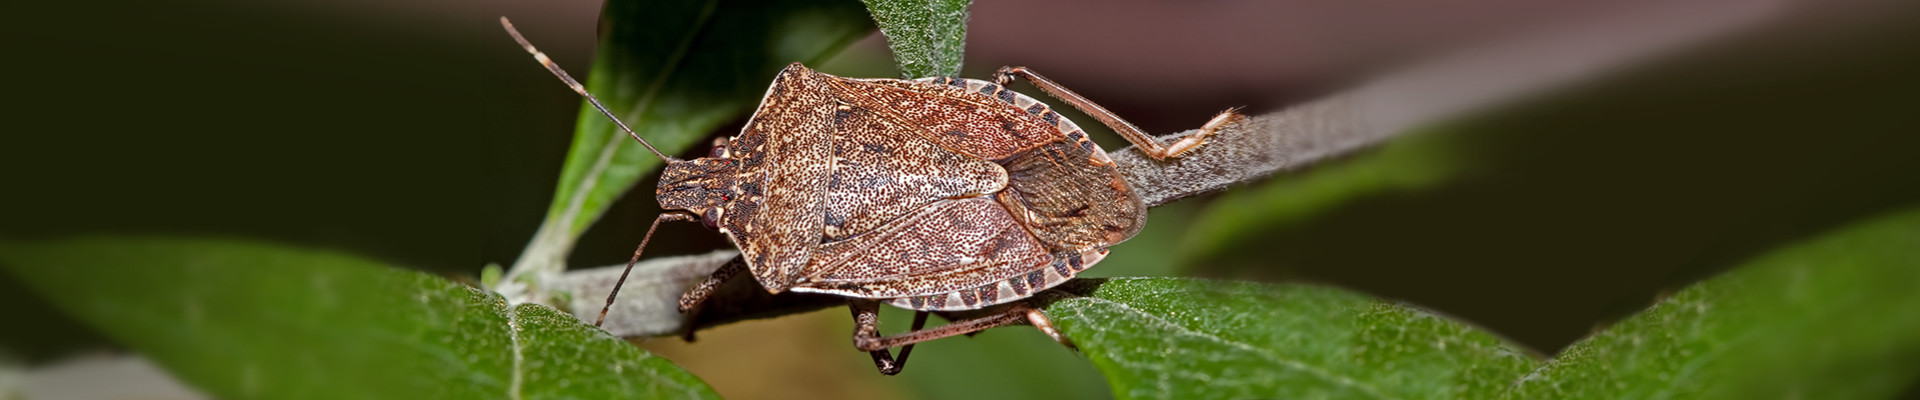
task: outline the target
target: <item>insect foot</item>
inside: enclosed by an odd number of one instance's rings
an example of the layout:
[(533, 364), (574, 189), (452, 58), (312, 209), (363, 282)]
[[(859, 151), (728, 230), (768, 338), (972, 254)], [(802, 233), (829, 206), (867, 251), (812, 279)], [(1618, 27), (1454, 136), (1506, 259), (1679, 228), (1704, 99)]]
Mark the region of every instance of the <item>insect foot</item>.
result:
[(1071, 340), (1064, 336), (1046, 316), (1039, 309), (1021, 307), (1029, 323), (1058, 343), (1073, 349), (1078, 349)]
[(1213, 134), (1226, 126), (1246, 120), (1248, 117), (1232, 108), (1217, 115), (1201, 127), (1197, 133), (1182, 138), (1167, 147), (1167, 157), (1179, 157), (1192, 150), (1206, 143)]

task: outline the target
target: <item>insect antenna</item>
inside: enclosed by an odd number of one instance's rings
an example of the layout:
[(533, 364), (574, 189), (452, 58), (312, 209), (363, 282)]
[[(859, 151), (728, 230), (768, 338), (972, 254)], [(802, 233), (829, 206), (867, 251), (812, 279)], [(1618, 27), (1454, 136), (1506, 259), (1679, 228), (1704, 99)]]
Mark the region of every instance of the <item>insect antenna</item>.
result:
[(603, 105), (580, 84), (542, 52), (538, 50), (518, 32), (507, 18), (503, 16), (500, 21), (505, 29), (513, 38), (520, 45), (545, 67), (577, 93), (583, 96), (597, 109), (610, 119), (620, 128), (661, 159), (669, 162), (678, 160), (661, 153), (612, 113)]

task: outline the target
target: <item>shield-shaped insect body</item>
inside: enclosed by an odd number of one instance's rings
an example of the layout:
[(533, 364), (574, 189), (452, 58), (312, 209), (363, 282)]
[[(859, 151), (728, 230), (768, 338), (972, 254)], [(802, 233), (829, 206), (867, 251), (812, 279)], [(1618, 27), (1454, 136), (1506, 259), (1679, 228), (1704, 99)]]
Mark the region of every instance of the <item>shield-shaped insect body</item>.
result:
[[(1039, 101), (1008, 89), (1005, 84), (1018, 77), (1099, 119), (1155, 159), (1175, 157), (1202, 144), (1214, 130), (1239, 118), (1230, 111), (1218, 116), (1195, 135), (1166, 146), (1101, 107), (1024, 68), (1002, 68), (994, 81), (941, 77), (909, 80), (845, 78), (821, 73), (795, 63), (780, 71), (741, 132), (718, 143), (711, 156), (682, 161), (654, 152), (666, 161), (655, 196), (667, 213), (654, 221), (697, 220), (725, 235), (742, 254), (681, 298), (682, 311), (694, 310), (718, 286), (744, 270), (769, 292), (815, 292), (849, 297), (857, 324), (855, 346), (871, 353), (883, 374), (898, 373), (914, 343), (1027, 321), (1066, 344), (1041, 313), (1018, 303), (986, 316), (921, 331), (928, 312), (974, 310), (1017, 301), (1068, 280), (1107, 257), (1108, 247), (1133, 237), (1145, 224), (1146, 208), (1101, 148), (1078, 127)], [(876, 332), (878, 302), (919, 311), (912, 332), (883, 338)], [(605, 113), (598, 101), (516, 33), (513, 37), (554, 73)], [(898, 360), (888, 354), (891, 347), (902, 347)]]
[(1106, 247), (1132, 237), (1145, 223), (1145, 208), (1100, 149), (1079, 128), (1039, 102), (996, 83), (969, 79), (852, 79), (823, 74), (795, 63), (779, 74), (742, 133), (725, 141), (718, 157), (673, 162), (664, 170), (656, 195), (663, 208), (685, 210), (715, 226), (741, 250), (747, 270), (769, 291), (793, 290), (881, 300), (914, 310), (941, 311), (975, 309), (1019, 299), (1067, 280), (1106, 256)]

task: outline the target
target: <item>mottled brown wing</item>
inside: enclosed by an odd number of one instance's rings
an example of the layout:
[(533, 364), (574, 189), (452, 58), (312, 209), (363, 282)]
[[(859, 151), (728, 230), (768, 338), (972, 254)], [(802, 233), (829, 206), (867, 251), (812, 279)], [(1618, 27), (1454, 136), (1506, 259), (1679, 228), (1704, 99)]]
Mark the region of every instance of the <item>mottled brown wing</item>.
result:
[(829, 177), (833, 168), (831, 123), (836, 105), (826, 82), (834, 78), (814, 72), (796, 63), (784, 70), (773, 82), (760, 106), (741, 133), (729, 141), (730, 156), (740, 161), (737, 192), (742, 197), (731, 202), (719, 224), (742, 253), (756, 279), (767, 289), (774, 292), (785, 290), (799, 273), (820, 243)]
[(1126, 241), (1145, 227), (1146, 209), (1100, 148), (1087, 138), (1084, 132), (1039, 101), (990, 82), (969, 79), (933, 78), (913, 81), (886, 79), (834, 80), (836, 93), (855, 107), (870, 107), (904, 126), (915, 127), (922, 137), (953, 151), (989, 159), (1008, 170), (1008, 188), (997, 195), (1015, 217), (1050, 250), (1085, 252)]
[(836, 108), (832, 121), (834, 168), (829, 178), (823, 242), (833, 242), (870, 231), (921, 208), (943, 199), (982, 196), (1001, 191), (1008, 183), (1007, 170), (985, 159), (947, 150), (921, 137), (914, 128), (879, 113), (842, 104)]
[(1064, 141), (1057, 141), (1007, 157), (1000, 161), (1009, 173), (1009, 187), (995, 196), (1044, 243), (1054, 250), (1086, 250), (1121, 243), (1138, 233), (1145, 225), (1146, 208), (1124, 180), (1110, 166), (1094, 165), (1087, 161), (1092, 154), (1101, 154)]
[(996, 283), (1043, 268), (1053, 260), (1048, 251), (1012, 219), (1004, 207), (989, 196), (939, 201), (866, 234), (820, 247), (805, 273), (791, 290), (829, 293), (862, 298), (898, 298), (939, 294)]

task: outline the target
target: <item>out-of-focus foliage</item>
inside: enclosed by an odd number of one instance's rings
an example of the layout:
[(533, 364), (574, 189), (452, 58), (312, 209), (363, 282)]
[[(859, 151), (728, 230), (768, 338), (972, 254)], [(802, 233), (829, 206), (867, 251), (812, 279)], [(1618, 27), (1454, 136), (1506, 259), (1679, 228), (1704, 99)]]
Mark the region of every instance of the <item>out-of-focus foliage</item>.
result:
[(1920, 298), (1912, 295), (1912, 284), (1920, 278), (1920, 210), (1913, 210), (1850, 227), (1774, 253), (1688, 289), (1542, 363), (1479, 329), (1413, 308), (1337, 289), (1316, 286), (1233, 283), (1169, 278), (1127, 278), (1081, 284), (1095, 287), (1085, 296), (1057, 300), (1046, 311), (1107, 376), (1115, 396), (1123, 398), (1671, 398), (1738, 399), (1782, 396), (1839, 399), (1888, 399), (1920, 378)]
[(431, 276), (354, 256), (239, 240), (132, 237), (93, 237), (58, 241), (0, 244), (0, 266), (55, 305), (164, 366), (177, 377), (220, 398), (716, 398), (704, 382), (669, 363), (550, 307), (531, 304), (509, 305), (500, 296)]

